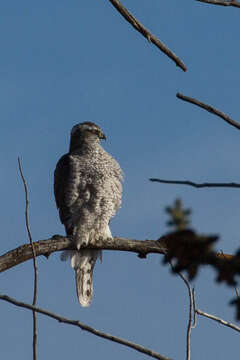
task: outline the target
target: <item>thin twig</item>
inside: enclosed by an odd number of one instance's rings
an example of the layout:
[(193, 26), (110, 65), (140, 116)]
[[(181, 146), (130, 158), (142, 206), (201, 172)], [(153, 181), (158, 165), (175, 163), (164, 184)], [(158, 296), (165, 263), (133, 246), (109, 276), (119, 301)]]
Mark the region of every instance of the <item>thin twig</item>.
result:
[[(194, 289), (192, 289), (189, 282), (186, 278), (181, 272), (177, 272), (178, 276), (182, 279), (187, 287), (189, 296), (189, 317), (187, 329), (186, 343), (186, 360), (190, 360), (191, 358), (191, 331), (195, 324), (195, 315), (194, 317), (195, 311), (195, 306)], [(170, 262), (169, 263), (172, 269), (174, 269), (173, 265), (170, 260)]]
[(229, 1), (213, 0), (196, 0), (196, 1), (205, 3), (210, 4), (224, 6), (230, 6), (240, 8), (240, 3), (237, 1)]
[(240, 129), (240, 124), (236, 121), (232, 119), (227, 115), (220, 111), (210, 105), (203, 103), (198, 100), (184, 95), (180, 93), (177, 93), (176, 96), (180, 99), (198, 106), (208, 111), (209, 112), (214, 114), (220, 117), (229, 124), (238, 129), (239, 131)]
[(123, 6), (119, 0), (109, 0), (111, 3), (124, 18), (139, 32), (150, 42), (151, 42), (163, 52), (172, 60), (184, 71), (188, 70), (187, 69), (186, 65), (163, 43), (154, 35), (139, 22), (127, 9)]
[[(18, 164), (20, 173), (24, 187), (25, 193), (25, 222), (28, 235), (32, 250), (33, 259), (34, 277), (34, 289), (32, 305), (35, 306), (36, 304), (37, 299), (38, 281), (38, 272), (36, 258), (36, 253), (32, 238), (29, 222), (29, 217), (28, 210), (29, 206), (28, 193), (28, 189), (26, 181), (23, 174), (20, 158), (18, 158)], [(37, 322), (36, 313), (37, 312), (33, 311), (33, 360), (37, 360)]]
[(197, 188), (212, 187), (236, 188), (240, 188), (240, 183), (200, 183), (196, 183), (188, 180), (184, 181), (180, 180), (167, 180), (155, 178), (150, 178), (149, 180), (153, 182), (157, 182), (165, 184), (171, 184), (184, 185), (188, 185)]
[(240, 327), (237, 326), (233, 324), (222, 319), (215, 316), (202, 311), (200, 309), (196, 309), (196, 313), (200, 315), (211, 319), (220, 323), (221, 324), (231, 328), (239, 332), (240, 332)]
[(179, 272), (177, 274), (179, 275), (184, 282), (187, 287), (189, 296), (189, 318), (188, 322), (186, 342), (187, 342), (186, 353), (186, 360), (190, 360), (191, 358), (191, 331), (193, 327), (193, 311), (194, 307), (193, 302), (193, 293), (190, 284), (183, 274)]
[(240, 298), (239, 291), (236, 285), (235, 290), (237, 298)]
[(196, 326), (196, 320), (197, 322), (196, 315), (196, 309), (195, 294), (195, 290), (193, 287), (192, 292), (193, 308), (193, 315), (194, 315), (193, 319), (192, 328), (195, 328)]
[(80, 328), (99, 337), (118, 343), (124, 345), (149, 356), (161, 360), (170, 360), (170, 359), (150, 349), (144, 347), (135, 343), (129, 341), (98, 330), (91, 327), (77, 320), (73, 320), (66, 318), (54, 313), (38, 307), (19, 301), (4, 294), (0, 295), (0, 299), (6, 301), (15, 305), (19, 307), (25, 308), (33, 311), (33, 310), (37, 312), (52, 318), (62, 323), (64, 323), (79, 327)]

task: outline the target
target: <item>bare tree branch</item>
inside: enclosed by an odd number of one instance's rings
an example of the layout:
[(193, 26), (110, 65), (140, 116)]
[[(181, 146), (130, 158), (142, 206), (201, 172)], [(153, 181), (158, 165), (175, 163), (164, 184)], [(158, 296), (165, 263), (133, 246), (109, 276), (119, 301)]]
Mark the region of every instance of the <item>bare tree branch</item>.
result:
[(60, 323), (64, 323), (78, 327), (85, 331), (93, 334), (97, 336), (120, 344), (131, 348), (137, 351), (145, 354), (153, 358), (161, 360), (170, 360), (170, 359), (150, 349), (144, 347), (135, 343), (129, 341), (98, 330), (91, 327), (77, 320), (72, 320), (46, 310), (17, 300), (6, 295), (0, 293), (0, 299), (8, 302), (20, 307), (43, 314), (60, 322)]
[[(97, 243), (88, 245), (88, 248), (96, 249), (126, 251), (134, 252), (138, 254), (142, 258), (146, 257), (147, 254), (152, 253), (165, 254), (166, 249), (161, 246), (157, 241), (151, 240), (147, 240), (143, 241), (126, 239), (124, 238), (116, 237), (102, 240), (104, 239), (99, 239)], [(56, 251), (68, 250), (75, 249), (71, 241), (71, 239), (57, 235), (53, 236), (55, 237), (45, 240), (41, 240), (37, 242), (34, 242), (35, 252), (36, 250), (36, 256), (44, 255), (48, 257), (52, 253)], [(25, 244), (0, 256), (0, 273), (6, 270), (30, 259), (33, 257), (31, 245)]]
[(193, 292), (192, 290), (189, 282), (184, 275), (180, 272), (178, 272), (178, 274), (184, 282), (187, 287), (189, 296), (189, 317), (187, 330), (186, 345), (186, 360), (190, 360), (191, 358), (191, 331), (193, 327), (194, 321), (193, 322), (194, 308), (194, 303)]
[(119, 0), (109, 0), (111, 3), (124, 18), (139, 32), (150, 42), (151, 42), (156, 46), (163, 52), (180, 67), (183, 71), (187, 71), (187, 68), (183, 62), (163, 43), (154, 35), (147, 29), (131, 14), (129, 12), (121, 3)]
[[(38, 281), (38, 272), (36, 258), (36, 254), (32, 238), (29, 222), (28, 207), (29, 209), (28, 190), (28, 189), (26, 181), (23, 174), (20, 158), (18, 158), (18, 164), (20, 173), (24, 187), (25, 193), (25, 222), (28, 235), (32, 250), (33, 259), (34, 277), (34, 287), (33, 300), (32, 305), (35, 306), (36, 304), (37, 299)], [(33, 311), (33, 360), (37, 360), (37, 322), (36, 313), (37, 312)]]
[(237, 1), (230, 1), (214, 0), (196, 0), (196, 1), (209, 4), (224, 6), (230, 6), (240, 8), (240, 3)]
[(196, 183), (188, 180), (184, 181), (180, 180), (167, 180), (155, 178), (150, 178), (149, 180), (153, 182), (157, 182), (165, 184), (171, 184), (184, 185), (188, 185), (197, 188), (211, 187), (215, 187), (240, 188), (240, 184), (238, 183)]
[(198, 100), (184, 95), (180, 93), (178, 93), (176, 94), (177, 98), (196, 105), (206, 110), (211, 113), (212, 113), (220, 117), (229, 124), (231, 125), (239, 130), (240, 130), (240, 124), (236, 121), (232, 119), (227, 115), (220, 111), (210, 105), (203, 103)]
[(202, 311), (200, 309), (196, 309), (196, 313), (200, 315), (211, 319), (220, 323), (221, 324), (231, 328), (239, 332), (240, 332), (240, 327), (237, 326), (233, 324), (222, 319), (215, 316)]

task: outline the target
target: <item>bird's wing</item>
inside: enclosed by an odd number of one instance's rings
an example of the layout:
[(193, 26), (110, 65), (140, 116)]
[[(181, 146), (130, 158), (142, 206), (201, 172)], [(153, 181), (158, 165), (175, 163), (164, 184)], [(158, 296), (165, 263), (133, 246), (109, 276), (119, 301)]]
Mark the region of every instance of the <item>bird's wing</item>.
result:
[(69, 216), (71, 215), (69, 207), (67, 206), (66, 197), (66, 193), (69, 186), (70, 163), (69, 155), (70, 154), (65, 154), (65, 155), (61, 157), (56, 166), (56, 168), (54, 174), (54, 193), (57, 207), (59, 210), (60, 219), (63, 224), (65, 224)]

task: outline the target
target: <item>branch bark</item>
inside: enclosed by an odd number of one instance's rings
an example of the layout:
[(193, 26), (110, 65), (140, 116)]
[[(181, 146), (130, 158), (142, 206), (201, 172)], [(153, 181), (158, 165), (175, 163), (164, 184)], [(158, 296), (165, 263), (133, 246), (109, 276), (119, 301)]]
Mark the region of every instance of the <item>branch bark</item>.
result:
[(33, 311), (37, 312), (54, 319), (60, 322), (60, 323), (64, 323), (78, 327), (82, 330), (86, 331), (93, 334), (97, 336), (120, 344), (131, 348), (139, 352), (159, 360), (170, 360), (170, 359), (150, 349), (144, 347), (140, 345), (129, 341), (98, 330), (91, 327), (77, 320), (72, 320), (61, 316), (44, 309), (19, 301), (4, 294), (0, 294), (0, 299), (8, 302), (16, 306), (24, 308)]
[(198, 106), (206, 110), (211, 113), (215, 114), (215, 115), (220, 117), (229, 124), (234, 127), (240, 130), (240, 124), (236, 121), (232, 119), (227, 115), (213, 107), (212, 106), (199, 101), (200, 100), (195, 99), (191, 97), (186, 96), (180, 93), (177, 93), (176, 96), (180, 99)]
[(230, 1), (214, 0), (196, 0), (196, 1), (209, 4), (224, 6), (230, 6), (240, 8), (240, 3), (237, 1)]
[(150, 42), (151, 42), (163, 52), (172, 60), (184, 71), (188, 70), (187, 69), (186, 65), (163, 43), (154, 35), (137, 20), (121, 3), (119, 0), (109, 0), (111, 3), (117, 10), (125, 19), (127, 21), (140, 33)]

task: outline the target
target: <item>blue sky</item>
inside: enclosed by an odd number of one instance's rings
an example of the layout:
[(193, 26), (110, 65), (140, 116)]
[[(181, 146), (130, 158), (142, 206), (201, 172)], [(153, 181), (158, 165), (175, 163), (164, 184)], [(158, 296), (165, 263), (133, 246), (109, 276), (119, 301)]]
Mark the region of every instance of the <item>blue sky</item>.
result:
[[(108, 1), (67, 1), (57, 0), (36, 2), (11, 0), (0, 4), (1, 55), (0, 59), (1, 165), (2, 240), (1, 254), (28, 242), (24, 221), (24, 193), (17, 166), (17, 156), (21, 157), (24, 174), (29, 185), (31, 230), (35, 241), (48, 238), (57, 233), (64, 234), (55, 206), (52, 186), (54, 168), (60, 156), (68, 151), (70, 128), (78, 122), (92, 121), (100, 125), (108, 137), (104, 147), (119, 161), (125, 173), (123, 206), (112, 222), (112, 234), (135, 239), (156, 239), (167, 231), (164, 208), (180, 196), (186, 206), (193, 209), (192, 224), (198, 232), (221, 234), (217, 248), (230, 254), (239, 247), (239, 206), (238, 189), (197, 189), (152, 183), (147, 180), (151, 177), (174, 179), (190, 179), (197, 182), (210, 181), (239, 182), (239, 133), (220, 119), (194, 106), (176, 99), (177, 91), (214, 105), (237, 121), (239, 117), (239, 10), (233, 8), (210, 6), (192, 0), (148, 1), (127, 0), (123, 3), (135, 16), (185, 62), (189, 70), (185, 73), (156, 48), (150, 44), (125, 22)], [(171, 276), (159, 257), (153, 254), (143, 261), (133, 254), (104, 251), (103, 264), (96, 264), (94, 280), (94, 299), (90, 308), (81, 308), (76, 299), (73, 271), (68, 264), (60, 262), (59, 254), (52, 254), (49, 259), (38, 258), (39, 276), (38, 305), (73, 319), (78, 319), (94, 327), (152, 348), (162, 354), (175, 359), (182, 359), (185, 355), (185, 338), (188, 315), (188, 297), (184, 284), (179, 278)], [(144, 359), (143, 355), (39, 315), (38, 328), (38, 359), (53, 357), (60, 359), (82, 356), (86, 359), (100, 358), (131, 359)], [(3, 302), (0, 306), (2, 335), (1, 354), (4, 359), (30, 359), (32, 350), (32, 314)], [(192, 353), (195, 360), (215, 358), (221, 359), (235, 358), (239, 347), (239, 340), (234, 332), (200, 317), (192, 335)], [(227, 304), (234, 296), (233, 289), (214, 283), (215, 273), (210, 269), (203, 269), (194, 283), (198, 308), (230, 320), (234, 321), (234, 310)], [(27, 302), (32, 302), (33, 270), (30, 261), (1, 274), (1, 292)]]

